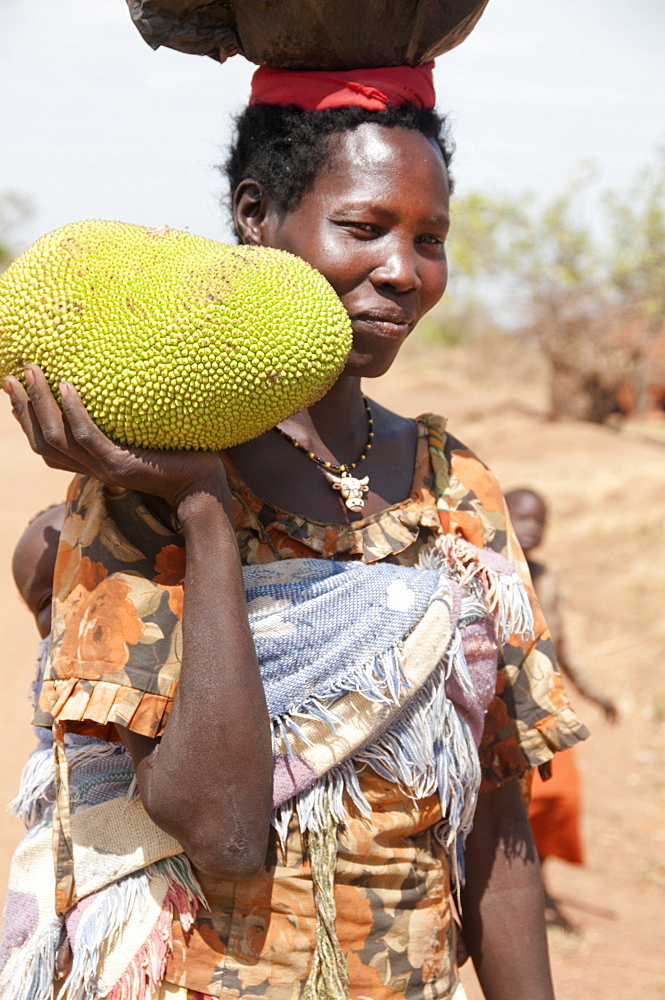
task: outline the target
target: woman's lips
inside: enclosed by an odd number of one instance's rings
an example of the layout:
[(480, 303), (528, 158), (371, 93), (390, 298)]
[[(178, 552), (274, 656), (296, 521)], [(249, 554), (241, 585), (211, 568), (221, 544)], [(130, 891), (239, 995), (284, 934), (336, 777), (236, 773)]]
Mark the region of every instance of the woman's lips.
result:
[(391, 313), (385, 312), (368, 312), (351, 317), (354, 328), (358, 327), (372, 333), (387, 337), (403, 337), (409, 333), (413, 324), (413, 318), (400, 312)]

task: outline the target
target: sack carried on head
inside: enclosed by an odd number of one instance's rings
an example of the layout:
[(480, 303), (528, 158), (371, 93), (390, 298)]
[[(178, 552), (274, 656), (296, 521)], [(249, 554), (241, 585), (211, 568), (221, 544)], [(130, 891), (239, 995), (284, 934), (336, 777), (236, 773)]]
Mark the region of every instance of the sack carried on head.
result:
[(132, 18), (146, 42), (154, 48), (165, 46), (193, 54), (210, 55), (222, 62), (238, 52), (255, 64), (296, 69), (349, 69), (422, 64), (460, 44), (472, 30), (487, 5), (487, 0), (315, 0), (147, 0), (127, 0)]

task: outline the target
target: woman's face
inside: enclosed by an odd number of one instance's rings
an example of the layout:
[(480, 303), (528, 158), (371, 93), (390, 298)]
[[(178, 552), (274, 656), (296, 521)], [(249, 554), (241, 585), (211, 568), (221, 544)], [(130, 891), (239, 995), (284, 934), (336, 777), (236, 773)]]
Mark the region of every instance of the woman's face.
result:
[(447, 172), (440, 150), (420, 133), (411, 130), (367, 124), (333, 138), (335, 151), (297, 207), (285, 214), (270, 203), (254, 241), (291, 252), (305, 259), (322, 273), (335, 289), (353, 322), (353, 345), (345, 370), (347, 374), (370, 377), (380, 375), (390, 367), (400, 347), (420, 318), (439, 300), (447, 284), (447, 264), (444, 247), (449, 221), (448, 209), (449, 193)]

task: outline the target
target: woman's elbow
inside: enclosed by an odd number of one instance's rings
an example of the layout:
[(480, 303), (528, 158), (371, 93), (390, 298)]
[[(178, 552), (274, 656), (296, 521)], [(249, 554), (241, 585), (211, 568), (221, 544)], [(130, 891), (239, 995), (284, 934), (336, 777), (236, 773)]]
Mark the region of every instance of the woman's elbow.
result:
[(225, 881), (244, 881), (254, 877), (265, 867), (268, 844), (268, 836), (267, 831), (265, 837), (249, 836), (237, 836), (233, 838), (215, 837), (214, 839), (203, 837), (186, 838), (187, 842), (183, 844), (185, 852), (195, 868), (203, 874)]
[(258, 793), (239, 795), (232, 789), (208, 791), (201, 795), (191, 789), (185, 790), (182, 782), (160, 780), (153, 767), (138, 773), (140, 795), (147, 813), (155, 824), (178, 841), (194, 866), (204, 874), (223, 880), (235, 881), (246, 880), (256, 875), (265, 864), (268, 847), (272, 801), (272, 777)]
[(231, 826), (213, 818), (209, 810), (178, 810), (175, 814), (172, 808), (154, 803), (146, 804), (146, 809), (154, 823), (177, 840), (196, 869), (205, 874), (222, 880), (233, 881), (247, 880), (256, 875), (264, 866), (268, 848), (269, 828), (269, 814), (261, 818), (249, 814), (249, 810)]

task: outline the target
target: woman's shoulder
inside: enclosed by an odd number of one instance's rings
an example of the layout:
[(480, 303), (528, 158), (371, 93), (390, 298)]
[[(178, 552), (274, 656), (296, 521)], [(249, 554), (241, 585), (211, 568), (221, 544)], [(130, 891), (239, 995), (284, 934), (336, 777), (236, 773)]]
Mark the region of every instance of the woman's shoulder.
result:
[(494, 530), (505, 526), (505, 504), (501, 487), (497, 478), (485, 461), (468, 445), (449, 430), (446, 418), (428, 412), (417, 419), (427, 430), (430, 459), (440, 508), (445, 505), (449, 510), (467, 510), (480, 515), (482, 511), (489, 516)]
[(476, 464), (484, 470), (489, 471), (489, 467), (480, 457), (475, 450), (452, 432), (449, 426), (448, 418), (437, 414), (425, 413), (417, 416), (417, 421), (427, 429), (430, 446), (430, 450), (446, 458), (449, 464), (462, 458), (472, 464)]

